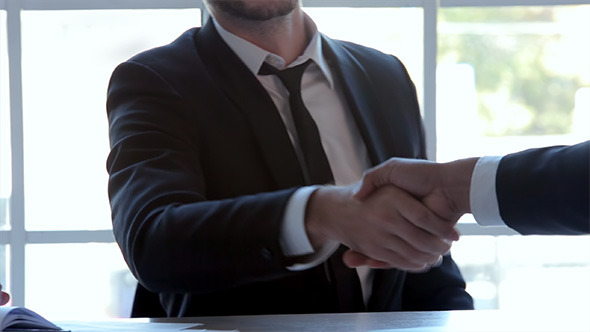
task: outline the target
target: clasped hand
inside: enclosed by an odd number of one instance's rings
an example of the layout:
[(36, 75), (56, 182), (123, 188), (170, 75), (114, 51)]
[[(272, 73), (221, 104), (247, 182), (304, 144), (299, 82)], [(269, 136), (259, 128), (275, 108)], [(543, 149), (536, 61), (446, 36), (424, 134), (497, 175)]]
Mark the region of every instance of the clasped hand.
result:
[(427, 161), (393, 158), (365, 172), (361, 181), (356, 185), (345, 187), (320, 187), (310, 198), (306, 219), (306, 225), (309, 237), (313, 245), (320, 245), (326, 241), (337, 241), (351, 248), (342, 258), (348, 266), (355, 267), (364, 265), (374, 268), (397, 268), (409, 271), (424, 271), (440, 263), (443, 255), (449, 251), (453, 241), (459, 240), (459, 234), (455, 228), (456, 222), (465, 211), (451, 196), (455, 197), (455, 188), (445, 188), (446, 176), (443, 165)]

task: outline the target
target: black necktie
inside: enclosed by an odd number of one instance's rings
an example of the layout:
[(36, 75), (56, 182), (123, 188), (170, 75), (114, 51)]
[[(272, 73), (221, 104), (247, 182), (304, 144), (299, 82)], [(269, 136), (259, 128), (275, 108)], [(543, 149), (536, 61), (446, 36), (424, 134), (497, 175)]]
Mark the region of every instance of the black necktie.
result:
[(297, 133), (304, 160), (304, 167), (307, 171), (308, 179), (306, 179), (307, 184), (325, 184), (333, 182), (333, 177), (327, 157), (323, 148), (317, 126), (304, 104), (301, 94), (301, 82), (303, 73), (312, 60), (309, 60), (304, 63), (281, 71), (265, 62), (261, 67), (259, 74), (263, 75), (276, 74), (289, 92), (289, 102), (293, 119)]
[[(281, 71), (265, 62), (262, 64), (259, 75), (277, 75), (289, 92), (289, 102), (293, 119), (297, 132), (309, 179), (307, 179), (308, 184), (320, 184), (333, 183), (333, 177), (330, 166), (324, 151), (317, 126), (304, 104), (301, 94), (301, 82), (303, 73), (312, 60), (308, 60), (304, 63)], [(340, 244), (339, 250), (325, 263), (329, 266), (331, 284), (335, 286), (334, 290), (337, 295), (337, 307), (340, 312), (357, 312), (365, 309), (360, 282), (356, 270), (346, 267), (342, 261), (342, 253), (347, 249)]]

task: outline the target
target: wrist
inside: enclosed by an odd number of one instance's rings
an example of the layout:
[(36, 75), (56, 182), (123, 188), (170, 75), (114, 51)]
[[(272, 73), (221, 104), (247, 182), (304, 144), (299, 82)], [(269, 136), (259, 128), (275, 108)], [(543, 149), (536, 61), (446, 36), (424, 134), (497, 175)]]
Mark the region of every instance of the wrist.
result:
[(333, 186), (320, 186), (312, 193), (308, 201), (305, 216), (305, 228), (310, 242), (314, 248), (319, 248), (331, 242), (342, 242), (342, 236), (338, 235), (339, 229), (336, 221), (342, 218), (334, 215), (342, 211), (344, 206), (340, 203), (348, 198), (350, 201), (357, 202), (351, 198), (352, 192), (352, 185), (350, 188)]
[(459, 213), (471, 213), (470, 200), (470, 196), (471, 180), (474, 168), (479, 158), (468, 158), (458, 160), (444, 164), (443, 171), (443, 188), (445, 188), (445, 194), (452, 203), (453, 208)]
[(311, 194), (308, 200), (305, 212), (304, 223), (305, 229), (309, 240), (312, 245), (312, 247), (317, 248), (323, 246), (321, 245), (326, 242), (324, 230), (320, 221), (321, 219), (320, 215), (321, 213), (321, 202), (323, 194), (323, 187), (319, 187)]

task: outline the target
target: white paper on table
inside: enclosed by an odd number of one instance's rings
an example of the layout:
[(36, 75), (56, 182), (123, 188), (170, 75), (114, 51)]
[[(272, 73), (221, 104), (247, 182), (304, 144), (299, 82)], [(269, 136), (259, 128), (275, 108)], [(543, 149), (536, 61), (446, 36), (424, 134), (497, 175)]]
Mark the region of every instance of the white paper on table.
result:
[(113, 332), (135, 332), (139, 331), (146, 332), (176, 332), (185, 330), (191, 328), (193, 329), (203, 325), (198, 323), (157, 323), (149, 322), (149, 320), (141, 321), (126, 321), (108, 320), (110, 321), (90, 322), (72, 321), (60, 322), (61, 326), (74, 332), (102, 332), (106, 331)]

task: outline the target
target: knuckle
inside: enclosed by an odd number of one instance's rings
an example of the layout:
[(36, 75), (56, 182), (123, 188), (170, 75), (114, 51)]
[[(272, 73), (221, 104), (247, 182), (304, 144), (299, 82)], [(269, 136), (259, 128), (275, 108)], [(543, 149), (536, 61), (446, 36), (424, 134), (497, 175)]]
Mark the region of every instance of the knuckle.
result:
[(414, 223), (418, 225), (429, 225), (431, 222), (431, 214), (425, 209), (420, 209), (420, 210), (416, 212), (415, 216), (413, 218)]

